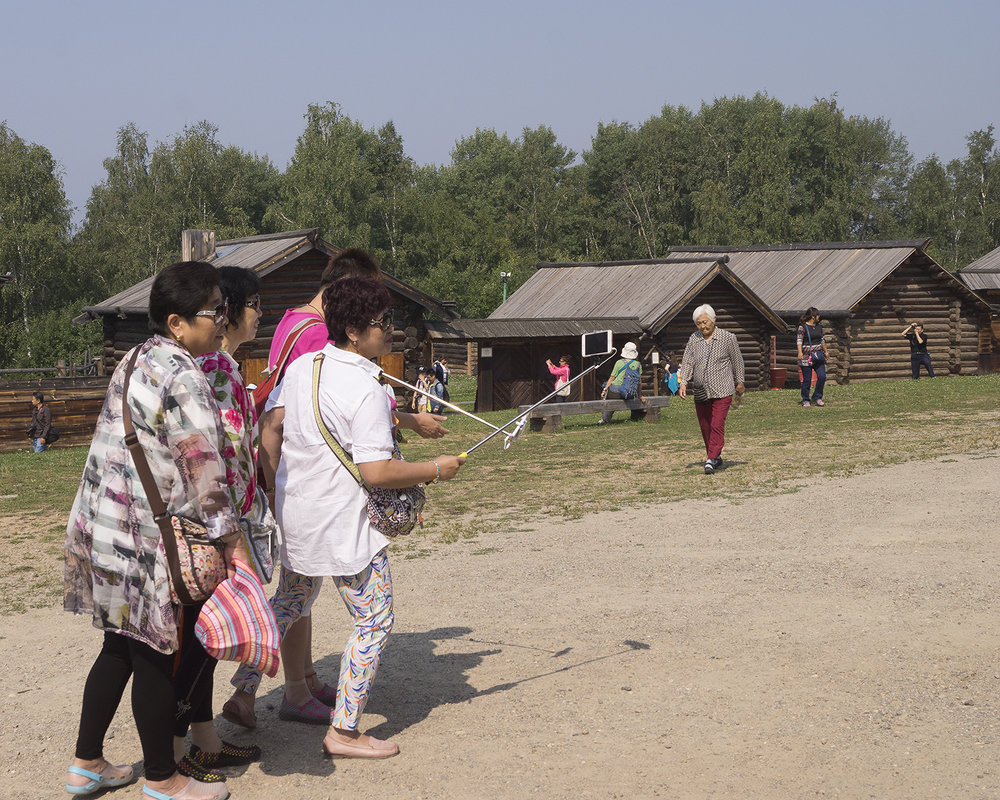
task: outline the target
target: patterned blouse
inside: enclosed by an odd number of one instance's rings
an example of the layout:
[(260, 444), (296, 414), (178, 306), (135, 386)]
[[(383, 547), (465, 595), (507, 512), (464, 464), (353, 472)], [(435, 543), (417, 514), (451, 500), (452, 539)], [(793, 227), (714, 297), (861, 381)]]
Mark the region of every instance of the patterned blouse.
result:
[(206, 376), (215, 396), (227, 441), (221, 452), (226, 464), (227, 481), (234, 505), (243, 516), (250, 510), (256, 494), (256, 471), (259, 437), (255, 407), (250, 397), (237, 363), (226, 351), (220, 351), (197, 357), (197, 362)]
[[(175, 610), (171, 602), (160, 535), (135, 466), (124, 440), (122, 405), (125, 373), (131, 352), (121, 362), (111, 378), (67, 528), (64, 591), (64, 610), (91, 614), (96, 628), (134, 638), (163, 653), (176, 652), (178, 645)], [(143, 344), (130, 382), (128, 403), (136, 431), (169, 513), (200, 520), (214, 539), (239, 531), (239, 520), (226, 484), (226, 469), (220, 453), (226, 443), (219, 412), (206, 378), (189, 353), (174, 340), (156, 335)]]
[(681, 362), (681, 369), (679, 379), (682, 383), (700, 383), (706, 386), (709, 400), (731, 396), (735, 393), (737, 384), (745, 382), (745, 367), (736, 336), (728, 331), (716, 328), (710, 340), (706, 340), (700, 332), (692, 333), (687, 343)]
[[(797, 348), (801, 347), (803, 356), (799, 363), (802, 366), (811, 366), (811, 355), (815, 352), (822, 352), (824, 337), (822, 326), (804, 325), (800, 325), (797, 330)], [(808, 326), (808, 332), (805, 330)]]

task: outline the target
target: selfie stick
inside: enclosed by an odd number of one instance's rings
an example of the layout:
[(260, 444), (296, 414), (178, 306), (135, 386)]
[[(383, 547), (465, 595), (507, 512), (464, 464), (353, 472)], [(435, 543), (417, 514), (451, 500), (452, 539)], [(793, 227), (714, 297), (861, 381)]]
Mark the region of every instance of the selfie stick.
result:
[(504, 446), (507, 450), (511, 443), (518, 438), (523, 426), (517, 427), (512, 431), (508, 432), (496, 426), (484, 419), (471, 413), (460, 407), (406, 382), (387, 373), (383, 372), (383, 376), (386, 380), (405, 388), (409, 389), (432, 400), (434, 403), (438, 403), (462, 414), (490, 428), (496, 433), (505, 433), (505, 441)]
[[(526, 422), (527, 415), (538, 406), (546, 402), (564, 389), (602, 366), (618, 354), (615, 348), (604, 360), (587, 368), (574, 378), (563, 384), (507, 423), (504, 424), (503, 428), (518, 422), (517, 433), (522, 430)], [(503, 430), (497, 430), (486, 437), (458, 456), (466, 457)]]

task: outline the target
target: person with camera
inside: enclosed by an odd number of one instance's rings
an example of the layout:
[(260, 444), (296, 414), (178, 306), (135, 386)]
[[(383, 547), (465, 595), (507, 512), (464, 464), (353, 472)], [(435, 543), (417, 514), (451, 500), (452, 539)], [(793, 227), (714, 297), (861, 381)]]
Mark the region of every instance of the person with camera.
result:
[[(828, 353), (820, 320), (820, 312), (814, 307), (810, 307), (800, 318), (796, 340), (798, 355), (798, 360), (802, 375), (801, 392), (801, 406), (810, 407), (810, 390), (812, 387), (812, 403), (818, 406), (824, 406), (823, 393), (826, 380), (826, 366)], [(816, 377), (815, 389), (812, 385), (814, 372)]]
[(924, 324), (917, 322), (908, 325), (902, 332), (902, 336), (909, 341), (911, 357), (912, 378), (916, 380), (920, 378), (920, 370), (921, 364), (925, 367), (930, 378), (936, 377), (927, 350), (927, 340), (924, 330)]
[(571, 387), (567, 385), (570, 377), (570, 356), (565, 354), (559, 357), (559, 366), (554, 365), (551, 359), (547, 359), (545, 363), (549, 371), (555, 378), (554, 390), (558, 392), (551, 400), (556, 403), (566, 402), (571, 393)]

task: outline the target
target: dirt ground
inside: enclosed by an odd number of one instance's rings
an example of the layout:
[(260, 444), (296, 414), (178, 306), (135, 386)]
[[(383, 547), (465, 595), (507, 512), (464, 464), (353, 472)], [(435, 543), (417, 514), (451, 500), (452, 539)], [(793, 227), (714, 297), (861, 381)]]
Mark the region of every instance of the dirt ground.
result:
[[(321, 728), (277, 720), (280, 682), (264, 680), (256, 733), (217, 720), (226, 739), (261, 744), (265, 757), (228, 781), (234, 798), (624, 798), (1000, 798), (998, 577), (1000, 457), (963, 456), (883, 468), (857, 477), (813, 482), (792, 493), (743, 500), (666, 504), (537, 525), (434, 548), (426, 557), (392, 561), (397, 619), (363, 726), (400, 744), (401, 756), (384, 762), (326, 761), (320, 755)], [(99, 632), (54, 606), (0, 619), (0, 690), (5, 702), (0, 731), (0, 798), (59, 797), (74, 741), (83, 681), (99, 645)], [(333, 682), (349, 618), (329, 586), (313, 611), (320, 674)], [(139, 761), (140, 751), (126, 700), (113, 726), (105, 753), (115, 761)], [(229, 664), (217, 670), (217, 706), (228, 696)], [(138, 784), (108, 795), (140, 797)], [(726, 482), (725, 470), (707, 480)]]

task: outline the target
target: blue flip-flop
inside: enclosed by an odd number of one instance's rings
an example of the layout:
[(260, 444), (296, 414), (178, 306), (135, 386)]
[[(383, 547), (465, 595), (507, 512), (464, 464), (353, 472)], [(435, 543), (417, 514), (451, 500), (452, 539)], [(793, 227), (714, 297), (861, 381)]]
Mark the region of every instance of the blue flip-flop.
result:
[(130, 765), (128, 774), (115, 778), (105, 777), (102, 773), (97, 773), (72, 765), (68, 768), (68, 772), (88, 778), (88, 783), (79, 786), (66, 783), (65, 788), (68, 793), (81, 796), (91, 794), (102, 789), (122, 786), (132, 782), (136, 774)]

